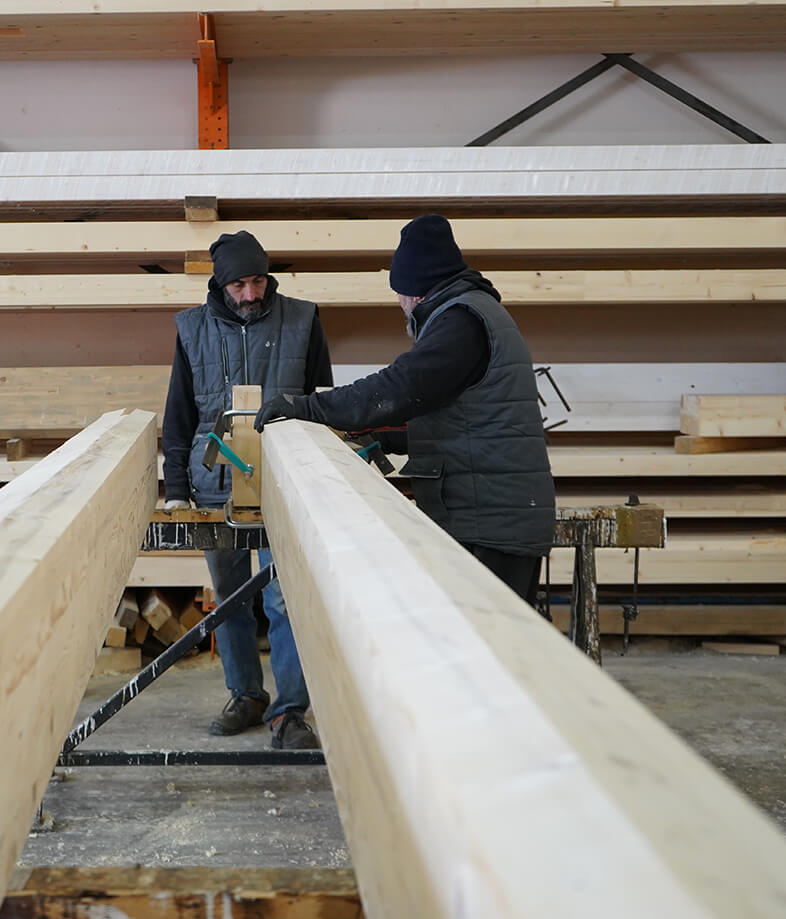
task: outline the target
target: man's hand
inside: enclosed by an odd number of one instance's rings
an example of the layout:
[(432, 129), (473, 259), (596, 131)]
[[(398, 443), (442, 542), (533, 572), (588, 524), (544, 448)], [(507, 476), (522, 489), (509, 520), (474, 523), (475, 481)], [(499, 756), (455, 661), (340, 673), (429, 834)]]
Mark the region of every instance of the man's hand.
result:
[(297, 397), (290, 394), (280, 394), (263, 404), (255, 418), (254, 427), (260, 433), (266, 424), (274, 420), (283, 419), (305, 419), (306, 416), (301, 404), (304, 397)]
[(191, 506), (189, 501), (178, 499), (174, 499), (165, 501), (163, 509), (167, 511), (179, 509), (187, 509)]

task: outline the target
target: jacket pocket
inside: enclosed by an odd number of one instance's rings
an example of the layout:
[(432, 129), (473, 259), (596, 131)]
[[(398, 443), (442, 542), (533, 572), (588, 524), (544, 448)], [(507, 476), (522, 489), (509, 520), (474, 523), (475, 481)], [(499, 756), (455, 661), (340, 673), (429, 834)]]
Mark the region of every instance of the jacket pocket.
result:
[(416, 457), (411, 457), (401, 469), (401, 474), (411, 477), (414, 496), (418, 507), (436, 522), (441, 522), (447, 519), (448, 513), (443, 499), (444, 465), (442, 458)]

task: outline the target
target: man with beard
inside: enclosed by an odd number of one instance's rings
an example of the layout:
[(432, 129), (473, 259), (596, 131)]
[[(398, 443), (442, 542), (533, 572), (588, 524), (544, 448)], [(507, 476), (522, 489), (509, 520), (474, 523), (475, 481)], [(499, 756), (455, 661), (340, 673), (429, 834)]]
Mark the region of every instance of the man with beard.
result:
[[(259, 384), (266, 398), (280, 394), (312, 394), (317, 386), (332, 386), (332, 373), (327, 344), (315, 304), (281, 295), (276, 279), (268, 273), (269, 257), (258, 241), (245, 230), (233, 234), (223, 234), (209, 247), (215, 270), (208, 284), (207, 302), (201, 306), (176, 314), (177, 338), (163, 425), (164, 477), (167, 509), (189, 506), (191, 498), (198, 507), (222, 507), (231, 493), (231, 467), (217, 465), (212, 472), (202, 466), (207, 434), (212, 430), (218, 413), (232, 408), (232, 385)], [(316, 748), (319, 742), (303, 716), (310, 701), (278, 580), (266, 587), (262, 599), (269, 626), (270, 658), (278, 695), (272, 705), (264, 687), (256, 637), (257, 629), (251, 601), (237, 611), (215, 632), (230, 700), (208, 727), (210, 734), (235, 734), (266, 721), (273, 732), (273, 748)], [(218, 603), (223, 601), (251, 577), (251, 554), (244, 550), (212, 550), (205, 553)], [(258, 550), (261, 567), (272, 560), (269, 549)]]
[(542, 559), (551, 549), (555, 525), (555, 494), (546, 447), (535, 377), (527, 345), (490, 282), (466, 264), (446, 218), (432, 214), (416, 218), (404, 227), (390, 266), (390, 287), (397, 293), (414, 345), (387, 367), (348, 386), (309, 395), (280, 394), (265, 402), (254, 423), (258, 431), (275, 418), (295, 418), (326, 424), (346, 432), (407, 424), (405, 439), (382, 431), (377, 435), (385, 451), (410, 454), (402, 473), (411, 475), (417, 505), (534, 607)]

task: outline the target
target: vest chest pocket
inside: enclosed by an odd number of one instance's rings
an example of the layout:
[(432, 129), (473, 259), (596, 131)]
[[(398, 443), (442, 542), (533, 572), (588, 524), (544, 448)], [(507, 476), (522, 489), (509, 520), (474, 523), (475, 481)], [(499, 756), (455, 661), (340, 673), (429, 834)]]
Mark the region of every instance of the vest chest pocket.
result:
[(411, 477), (416, 506), (436, 522), (441, 522), (447, 520), (448, 512), (443, 499), (444, 471), (444, 464), (442, 459), (429, 457), (411, 457), (401, 469), (401, 474)]

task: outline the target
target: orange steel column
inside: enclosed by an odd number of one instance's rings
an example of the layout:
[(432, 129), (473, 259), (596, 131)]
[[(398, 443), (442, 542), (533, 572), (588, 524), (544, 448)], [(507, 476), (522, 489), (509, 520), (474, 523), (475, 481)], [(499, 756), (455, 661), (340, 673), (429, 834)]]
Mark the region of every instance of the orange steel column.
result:
[(198, 42), (198, 131), (199, 149), (212, 149), (229, 148), (228, 122), (228, 60), (218, 58), (215, 36), (214, 22), (212, 14), (203, 14), (198, 14), (201, 38)]

